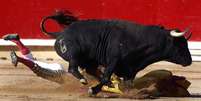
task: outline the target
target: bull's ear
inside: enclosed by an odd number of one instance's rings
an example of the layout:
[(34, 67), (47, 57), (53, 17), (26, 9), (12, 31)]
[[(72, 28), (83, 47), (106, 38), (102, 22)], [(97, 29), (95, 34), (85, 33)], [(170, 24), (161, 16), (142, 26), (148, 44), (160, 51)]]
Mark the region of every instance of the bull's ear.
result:
[(158, 26), (162, 29), (165, 29), (165, 27), (161, 25)]

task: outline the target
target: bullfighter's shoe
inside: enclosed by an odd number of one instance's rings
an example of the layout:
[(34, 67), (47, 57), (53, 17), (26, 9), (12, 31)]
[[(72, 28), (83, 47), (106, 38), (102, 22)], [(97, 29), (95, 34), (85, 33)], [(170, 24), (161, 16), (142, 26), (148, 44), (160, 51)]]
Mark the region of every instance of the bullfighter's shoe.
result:
[(5, 40), (19, 40), (20, 38), (18, 34), (6, 34), (8, 35), (4, 35), (2, 38)]
[(18, 58), (15, 52), (16, 51), (11, 51), (10, 56), (11, 56), (12, 64), (16, 67), (18, 63)]

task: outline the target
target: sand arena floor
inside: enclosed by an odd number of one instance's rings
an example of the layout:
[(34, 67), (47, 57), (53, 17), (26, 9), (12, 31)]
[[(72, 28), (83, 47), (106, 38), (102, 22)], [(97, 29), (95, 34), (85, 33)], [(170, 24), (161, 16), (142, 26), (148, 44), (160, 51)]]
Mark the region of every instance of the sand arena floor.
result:
[[(90, 86), (91, 85), (86, 86), (80, 85), (78, 81), (72, 77), (67, 85), (60, 85), (56, 83), (48, 81), (36, 76), (36, 75), (25, 66), (24, 65), (19, 63), (17, 68), (13, 67), (10, 61), (9, 52), (5, 51), (0, 51), (0, 101), (76, 101), (80, 100), (93, 101), (104, 101), (109, 100), (111, 101), (115, 100), (122, 101), (129, 101), (132, 99), (112, 98), (91, 98), (86, 95), (88, 86)], [(188, 90), (192, 95), (192, 97), (179, 98), (169, 97), (164, 97), (152, 100), (159, 101), (201, 101), (201, 62), (193, 62), (192, 66), (182, 68), (181, 66), (166, 62), (160, 62), (154, 64), (150, 66), (144, 70), (138, 73), (138, 77), (150, 71), (160, 69), (164, 69), (169, 70), (173, 72), (173, 74), (180, 76), (185, 76), (191, 83), (191, 84)], [(35, 57), (42, 61), (51, 63), (54, 62), (58, 62), (62, 64), (67, 68), (68, 64), (68, 63), (64, 61), (59, 57), (58, 57), (54, 51), (47, 51), (43, 52), (39, 51), (34, 51), (33, 53)], [(133, 99), (131, 100), (135, 100), (137, 99)], [(146, 99), (149, 100), (151, 99)]]

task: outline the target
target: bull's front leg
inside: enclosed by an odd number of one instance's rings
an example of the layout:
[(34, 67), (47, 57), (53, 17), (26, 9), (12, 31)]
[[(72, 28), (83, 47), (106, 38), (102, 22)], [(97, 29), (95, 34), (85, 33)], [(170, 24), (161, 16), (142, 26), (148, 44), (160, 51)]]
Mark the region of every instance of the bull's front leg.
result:
[(88, 92), (90, 96), (91, 94), (92, 96), (95, 95), (100, 92), (103, 86), (104, 85), (108, 83), (110, 83), (110, 79), (116, 65), (116, 61), (113, 62), (109, 65), (107, 67), (104, 72), (103, 77), (101, 79), (99, 84), (94, 87), (89, 88)]
[(71, 60), (69, 61), (69, 65), (68, 72), (70, 73), (78, 79), (79, 79), (80, 82), (85, 85), (87, 84), (87, 80), (85, 79), (83, 75), (82, 76), (78, 69), (78, 64), (76, 60)]

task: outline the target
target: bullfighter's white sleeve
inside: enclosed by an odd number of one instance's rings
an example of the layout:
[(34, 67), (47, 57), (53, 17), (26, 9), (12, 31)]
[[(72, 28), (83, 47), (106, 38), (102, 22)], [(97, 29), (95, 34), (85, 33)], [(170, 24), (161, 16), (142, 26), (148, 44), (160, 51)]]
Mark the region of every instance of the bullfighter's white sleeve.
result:
[(60, 70), (64, 70), (63, 66), (57, 63), (47, 63), (39, 61), (32, 61), (37, 64), (39, 65), (37, 66), (40, 66), (42, 68), (51, 70), (55, 71)]
[(64, 70), (63, 66), (57, 63), (47, 63), (35, 60), (32, 54), (31, 55), (31, 51), (29, 54), (23, 55), (23, 58), (31, 61), (35, 63), (42, 68), (52, 70)]
[(31, 53), (31, 51), (29, 54), (23, 55), (23, 58), (31, 61), (36, 64), (32, 67), (30, 67), (33, 72), (38, 76), (43, 78), (47, 80), (53, 81), (59, 83), (63, 83), (64, 81), (65, 74), (67, 73), (61, 64), (55, 63), (47, 63), (35, 60)]

